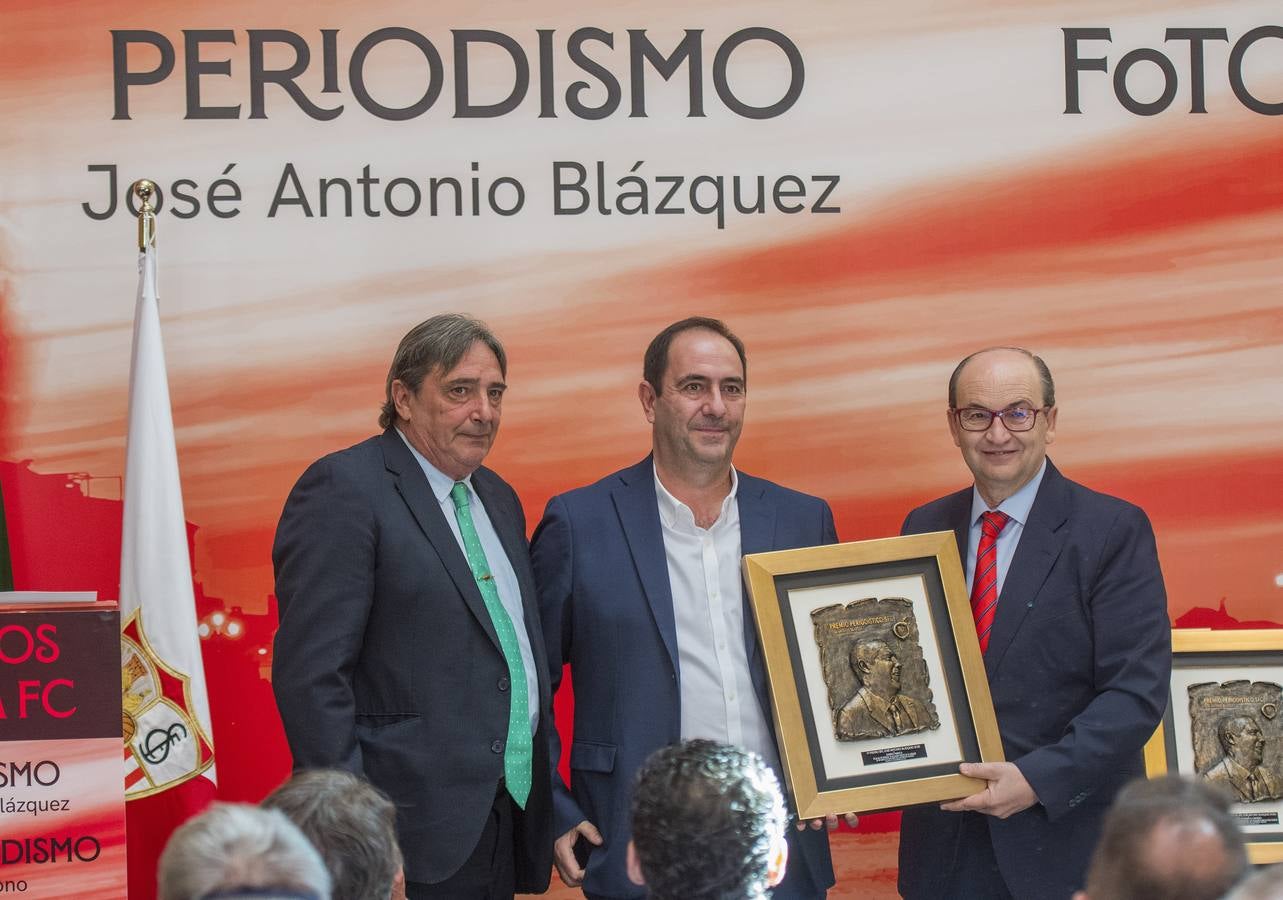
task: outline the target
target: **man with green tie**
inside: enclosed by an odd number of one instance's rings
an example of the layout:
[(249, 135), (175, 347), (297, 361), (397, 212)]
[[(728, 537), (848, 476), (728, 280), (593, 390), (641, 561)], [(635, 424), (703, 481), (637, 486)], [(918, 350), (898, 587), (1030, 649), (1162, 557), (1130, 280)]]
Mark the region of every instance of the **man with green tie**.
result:
[(542, 641), (529, 638), (539, 623), (522, 509), (512, 487), (482, 465), (498, 430), (506, 377), (506, 354), (487, 326), (466, 316), (447, 314), (427, 319), (402, 338), (389, 371), (380, 423), (384, 433), (313, 463), (291, 491), (278, 526), (273, 554), (281, 616), (273, 666), (273, 684), (296, 768), (341, 767), (363, 776), (394, 798), (409, 899), (493, 900), (547, 889), (551, 866), (551, 780), (547, 738), (552, 718)]

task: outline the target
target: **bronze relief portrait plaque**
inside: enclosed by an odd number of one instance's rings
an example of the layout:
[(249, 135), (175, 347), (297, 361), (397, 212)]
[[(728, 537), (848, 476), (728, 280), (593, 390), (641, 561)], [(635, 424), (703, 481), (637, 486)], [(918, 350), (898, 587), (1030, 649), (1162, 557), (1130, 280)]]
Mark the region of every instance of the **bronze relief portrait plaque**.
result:
[(1283, 630), (1176, 630), (1172, 630), (1173, 666), (1168, 706), (1164, 719), (1145, 748), (1146, 768), (1151, 777), (1170, 771), (1201, 778), (1225, 791), (1234, 801), (1230, 811), (1247, 837), (1250, 860), (1258, 864), (1283, 862)]
[(958, 774), (959, 763), (1002, 760), (1002, 749), (953, 534), (943, 532), (745, 556), (744, 568), (767, 671), (781, 757), (791, 796), (800, 817), (811, 818), (829, 813), (870, 811), (963, 797), (983, 788), (983, 784)]
[(1283, 798), (1283, 749), (1280, 745), (1283, 727), (1278, 715), (1283, 698), (1283, 687), (1276, 683), (1237, 681), (1193, 684), (1188, 687), (1192, 750), (1195, 771), (1209, 782), (1226, 787), (1241, 803), (1260, 803)]
[(923, 656), (912, 601), (907, 598), (869, 598), (847, 603), (822, 607), (811, 612), (835, 736), (838, 741), (858, 741), (910, 734), (941, 727), (932, 699), (928, 671)]

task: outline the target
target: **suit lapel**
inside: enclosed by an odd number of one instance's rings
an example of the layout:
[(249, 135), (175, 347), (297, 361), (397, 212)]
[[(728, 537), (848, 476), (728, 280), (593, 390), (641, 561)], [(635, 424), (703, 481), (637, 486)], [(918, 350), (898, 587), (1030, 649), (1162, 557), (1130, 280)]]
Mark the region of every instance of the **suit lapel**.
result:
[(1048, 459), (1046, 470), (999, 595), (995, 618), (985, 659), (987, 672), (992, 677), (1029, 611), (1034, 607), (1038, 593), (1063, 547), (1067, 533), (1063, 528), (1068, 518), (1070, 501), (1064, 479)]
[(766, 503), (764, 499), (764, 484), (758, 479), (737, 472), (739, 483), (737, 498), (740, 520), (742, 554), (747, 554), (775, 550), (775, 522), (776, 510), (774, 505)]
[(670, 658), (674, 673), (680, 675), (674, 610), (667, 561), (657, 503), (652, 459), (648, 456), (643, 462), (620, 473), (621, 484), (612, 490), (612, 496), (633, 561), (654, 620)]
[(496, 647), (500, 648), (499, 640), (469, 565), (421, 468), (399, 436), (389, 429), (381, 436), (386, 468), (396, 476), (396, 488), (425, 536), (436, 552), (467, 606)]
[[(512, 494), (500, 487), (501, 481), (495, 473), (483, 468), (473, 474), (472, 484), (487, 511), (487, 515), (514, 570), (520, 592), (524, 621), (530, 643), (534, 664), (538, 673), (546, 672), (544, 643), (539, 632), (539, 615), (532, 569), (528, 564), (529, 552), (525, 533), (521, 530), (525, 515), (513, 508)], [(547, 678), (539, 677), (539, 692), (542, 706), (549, 701)]]
[[(968, 488), (951, 495), (942, 522), (954, 532), (964, 572), (968, 563), (968, 555), (973, 551), (970, 547), (971, 507), (974, 489)], [(991, 661), (996, 657), (993, 648), (995, 634), (991, 631), (990, 649), (984, 656), (987, 672), (992, 673)]]
[(951, 516), (950, 524), (952, 525), (959, 551), (959, 556), (963, 564), (964, 574), (967, 564), (967, 559), (969, 551), (970, 531), (971, 491), (966, 491), (964, 499), (955, 509)]
[(959, 555), (965, 571), (969, 551), (970, 531), (970, 514), (973, 490), (968, 488), (950, 495), (946, 499), (938, 517), (933, 517), (923, 521), (915, 521), (912, 530), (903, 533), (921, 533), (931, 530), (953, 530)]
[[(776, 507), (764, 500), (765, 485), (757, 479), (738, 472), (739, 483), (737, 499), (740, 521), (741, 555), (776, 550), (775, 531)], [(742, 584), (744, 638), (750, 672), (759, 702), (769, 722), (772, 718), (767, 680), (755, 623), (755, 618), (746, 585)]]
[(865, 692), (865, 705), (872, 719), (881, 726), (891, 735), (896, 735), (894, 720), (891, 714), (891, 704), (882, 702), (875, 697), (870, 690)]

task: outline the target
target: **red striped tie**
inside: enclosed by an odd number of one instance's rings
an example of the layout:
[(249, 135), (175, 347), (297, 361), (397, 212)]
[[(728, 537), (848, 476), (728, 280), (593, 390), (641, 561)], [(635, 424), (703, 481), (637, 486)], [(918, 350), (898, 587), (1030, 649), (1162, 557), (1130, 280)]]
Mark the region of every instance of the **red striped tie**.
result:
[(982, 533), (977, 550), (977, 556), (971, 596), (971, 604), (982, 654), (987, 650), (991, 629), (995, 618), (998, 595), (997, 539), (1010, 517), (1001, 512), (983, 512), (982, 517)]

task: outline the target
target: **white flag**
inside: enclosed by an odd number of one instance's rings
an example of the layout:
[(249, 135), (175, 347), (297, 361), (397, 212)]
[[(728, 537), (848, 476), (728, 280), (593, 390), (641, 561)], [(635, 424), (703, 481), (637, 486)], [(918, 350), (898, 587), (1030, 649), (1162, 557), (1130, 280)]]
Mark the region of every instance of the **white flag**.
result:
[(149, 796), (184, 783), (198, 775), (214, 781), (212, 728), (196, 620), (192, 578), (158, 308), (155, 247), (140, 255), (140, 278), (134, 326), (124, 493), (120, 597), (127, 800)]

